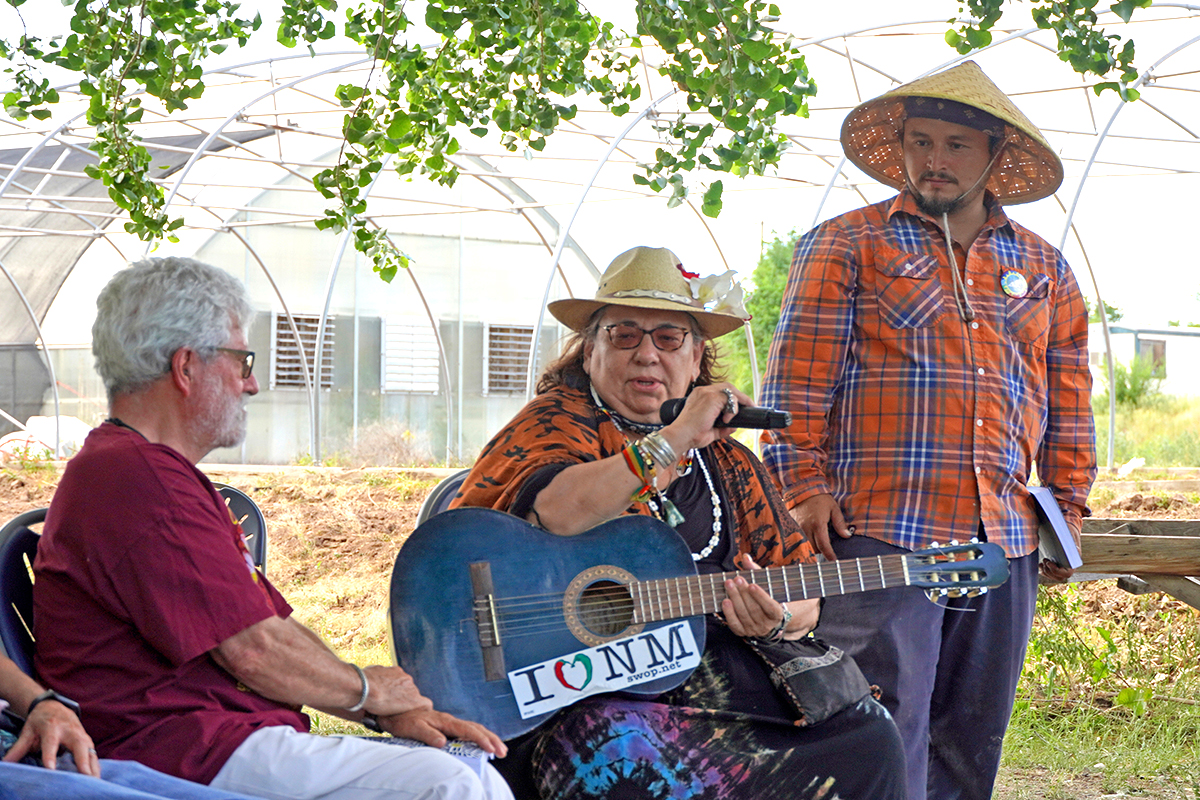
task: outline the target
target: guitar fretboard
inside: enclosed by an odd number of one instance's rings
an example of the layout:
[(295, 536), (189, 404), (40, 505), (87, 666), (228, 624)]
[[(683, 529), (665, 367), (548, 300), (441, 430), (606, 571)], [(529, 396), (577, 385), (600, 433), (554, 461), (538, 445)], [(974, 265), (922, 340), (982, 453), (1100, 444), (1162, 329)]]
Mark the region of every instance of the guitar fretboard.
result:
[(895, 555), (816, 563), (637, 582), (628, 587), (634, 604), (635, 622), (648, 623), (719, 612), (722, 601), (727, 597), (724, 582), (739, 576), (762, 587), (775, 601), (784, 602), (847, 594), (910, 585), (909, 556)]

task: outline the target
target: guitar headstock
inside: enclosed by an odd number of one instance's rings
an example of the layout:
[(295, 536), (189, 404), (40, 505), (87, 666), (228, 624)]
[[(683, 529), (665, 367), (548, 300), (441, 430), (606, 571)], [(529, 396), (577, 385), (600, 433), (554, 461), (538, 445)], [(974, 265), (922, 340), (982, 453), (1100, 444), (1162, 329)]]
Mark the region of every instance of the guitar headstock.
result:
[(947, 545), (935, 546), (915, 551), (906, 557), (909, 584), (926, 589), (931, 601), (940, 596), (958, 597), (978, 595), (1003, 584), (1009, 576), (1008, 560), (1004, 550), (995, 543), (972, 541), (964, 544), (953, 542)]

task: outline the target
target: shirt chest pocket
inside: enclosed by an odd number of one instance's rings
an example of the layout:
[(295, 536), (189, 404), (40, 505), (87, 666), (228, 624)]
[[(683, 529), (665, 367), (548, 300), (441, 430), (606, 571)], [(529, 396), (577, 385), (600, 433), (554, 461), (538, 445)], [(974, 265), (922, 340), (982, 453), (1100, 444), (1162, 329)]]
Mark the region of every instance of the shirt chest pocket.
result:
[(941, 317), (945, 310), (944, 290), (938, 275), (938, 261), (932, 257), (907, 254), (897, 252), (876, 262), (876, 294), (880, 316), (891, 327), (897, 329), (923, 328), (931, 325)]
[(1006, 329), (1016, 339), (1024, 342), (1045, 344), (1051, 318), (1050, 297), (1053, 281), (1045, 274), (1038, 273), (1027, 276), (1028, 290), (1020, 297), (1006, 296)]

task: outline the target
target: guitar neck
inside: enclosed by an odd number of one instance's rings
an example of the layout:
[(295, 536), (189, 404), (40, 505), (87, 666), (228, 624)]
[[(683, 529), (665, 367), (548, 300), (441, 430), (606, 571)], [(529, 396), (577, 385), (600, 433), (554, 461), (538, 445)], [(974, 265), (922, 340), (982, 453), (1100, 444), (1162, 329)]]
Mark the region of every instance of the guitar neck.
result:
[(775, 601), (784, 602), (848, 594), (880, 589), (910, 585), (908, 555), (891, 555), (750, 570), (636, 582), (628, 586), (634, 603), (636, 622), (649, 623), (719, 612), (721, 603), (727, 596), (724, 586), (725, 581), (739, 576), (763, 588)]

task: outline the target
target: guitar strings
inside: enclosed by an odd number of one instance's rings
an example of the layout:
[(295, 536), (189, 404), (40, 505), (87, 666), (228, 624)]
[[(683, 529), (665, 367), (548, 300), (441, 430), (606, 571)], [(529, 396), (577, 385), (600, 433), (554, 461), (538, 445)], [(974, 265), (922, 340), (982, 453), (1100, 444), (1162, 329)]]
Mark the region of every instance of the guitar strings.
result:
[[(876, 565), (864, 574), (857, 568), (854, 575), (838, 574), (837, 562), (772, 568), (764, 570), (669, 578), (589, 588), (573, 606), (581, 624), (589, 630), (604, 628), (604, 635), (615, 635), (632, 624), (654, 622), (717, 612), (725, 595), (717, 596), (716, 591), (728, 579), (740, 575), (770, 591), (773, 595), (803, 599), (809, 586), (815, 584), (821, 588), (820, 593), (808, 593), (811, 597), (906, 585), (904, 559), (914, 560), (912, 555), (876, 558)], [(535, 635), (562, 628), (564, 618), (562, 593), (514, 596), (494, 602), (502, 637)], [(909, 565), (909, 575), (923, 573), (919, 557)], [(706, 579), (709, 584), (707, 597), (697, 584)], [(961, 574), (975, 574), (970, 570), (962, 570)], [(959, 586), (964, 579), (956, 575)], [(692, 597), (693, 588), (700, 598)]]
[[(635, 610), (643, 612), (636, 619), (638, 623), (662, 621), (715, 612), (722, 597), (713, 596), (715, 603), (711, 611), (707, 602), (701, 602), (699, 609), (691, 596), (685, 604), (678, 584), (698, 581), (695, 576), (639, 582), (629, 585), (615, 585), (599, 589), (592, 587), (575, 607), (586, 628), (604, 628), (603, 635), (613, 635), (635, 623)], [(540, 596), (532, 595), (499, 601), (496, 606), (501, 613), (500, 621), (506, 636), (530, 635), (561, 629), (563, 620), (562, 595), (556, 593)], [(780, 573), (782, 588), (787, 592), (800, 584), (797, 594), (803, 598), (806, 578), (832, 580), (832, 576), (818, 575), (817, 564), (802, 567), (772, 568)], [(883, 588), (889, 584), (904, 585), (904, 571), (881, 560), (881, 581), (877, 584), (873, 569), (870, 582), (866, 578), (850, 581), (850, 591), (855, 591), (854, 583), (859, 583), (858, 590)], [(744, 572), (705, 576), (710, 578), (710, 591), (719, 583), (736, 574), (741, 574), (754, 582), (755, 574)], [(790, 579), (785, 573), (788, 569), (802, 573)], [(844, 574), (838, 588), (844, 594), (846, 582)], [(972, 580), (957, 574), (953, 578), (959, 582)], [(822, 594), (830, 595), (836, 593), (826, 588)], [(978, 578), (970, 569), (963, 571)], [(771, 570), (757, 572), (760, 576)]]
[[(686, 603), (678, 584), (695, 578), (668, 578), (631, 585), (616, 585), (600, 589), (592, 588), (586, 596), (580, 597), (577, 606), (586, 624), (610, 627), (618, 623), (624, 628), (633, 622), (635, 608), (642, 612), (638, 622), (651, 622), (715, 612), (722, 597), (713, 596), (713, 608), (705, 599), (698, 608), (694, 598), (688, 597)], [(512, 636), (560, 627), (563, 615), (561, 594), (528, 596), (499, 601), (496, 606), (505, 630)], [(904, 571), (884, 568), (882, 582), (862, 580), (858, 588), (884, 588), (890, 575), (892, 585), (904, 585)], [(736, 572), (712, 577), (710, 591)], [(796, 588), (797, 581), (784, 578), (781, 589), (787, 590)], [(804, 588), (802, 580), (796, 594), (802, 597)], [(844, 592), (844, 579), (838, 588)], [(827, 588), (824, 594), (835, 594)]]

